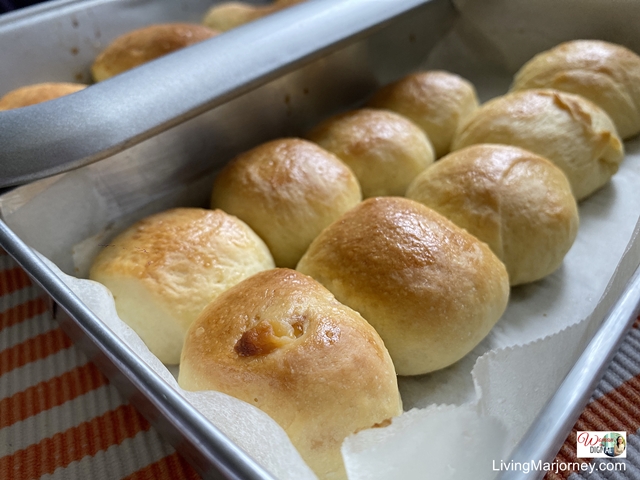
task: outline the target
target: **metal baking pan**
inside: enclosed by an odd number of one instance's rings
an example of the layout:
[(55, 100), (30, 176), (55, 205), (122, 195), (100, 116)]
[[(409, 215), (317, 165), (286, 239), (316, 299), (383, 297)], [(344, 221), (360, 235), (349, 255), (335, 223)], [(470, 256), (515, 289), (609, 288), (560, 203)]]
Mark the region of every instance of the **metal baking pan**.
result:
[[(380, 85), (413, 71), (459, 18), (449, 0), (312, 0), (150, 63), (65, 98), (19, 110), (0, 113), (0, 188), (30, 183), (3, 194), (5, 222), (0, 222), (0, 246), (13, 256), (60, 307), (57, 314), (62, 326), (119, 388), (203, 476), (211, 478), (271, 478), (270, 474), (229, 440), (136, 357), (41, 261), (29, 247), (37, 249), (68, 274), (82, 274), (70, 253), (84, 238), (99, 238), (138, 218), (177, 202), (196, 205), (206, 204), (207, 195), (177, 193), (191, 185), (210, 182), (215, 170), (239, 152), (265, 140), (281, 136), (298, 135), (326, 116), (361, 103)], [(174, 20), (197, 21), (211, 1), (61, 0), (0, 17), (0, 43), (14, 47), (0, 51), (0, 63), (13, 65), (29, 51), (39, 52), (25, 67), (2, 72), (0, 94), (21, 85), (41, 81), (88, 81), (88, 69), (94, 55), (118, 34), (146, 24)], [(632, 280), (565, 381), (513, 454), (514, 459), (550, 461), (561, 445), (624, 334), (637, 315), (640, 291), (636, 257), (631, 256), (622, 275)], [(68, 201), (47, 205), (47, 219), (29, 227), (8, 228), (13, 203), (40, 195), (51, 187), (65, 190)], [(73, 218), (67, 214), (75, 198), (85, 198), (83, 178), (99, 179), (99, 188), (118, 191), (117, 200), (105, 215), (96, 216), (94, 208), (101, 200), (100, 192), (82, 208), (74, 207)], [(35, 212), (15, 207), (17, 214), (26, 219)], [(523, 472), (508, 472), (502, 478), (525, 478)], [(53, 44), (57, 55), (41, 47)]]
[[(316, 0), (293, 8), (166, 57), (65, 98), (0, 114), (0, 187), (24, 183), (102, 160), (87, 167), (123, 192), (121, 208), (130, 211), (169, 184), (183, 185), (205, 176), (236, 153), (270, 137), (298, 134), (325, 115), (360, 101), (398, 73), (408, 73), (450, 27), (455, 11), (447, 1)], [(233, 444), (134, 355), (41, 261), (24, 242), (44, 253), (68, 273), (73, 273), (72, 259), (63, 257), (75, 240), (64, 235), (71, 225), (85, 225), (84, 234), (90, 236), (117, 218), (94, 219), (89, 205), (82, 215), (67, 216), (64, 205), (58, 205), (50, 212), (51, 224), (38, 227), (38, 232), (14, 232), (0, 221), (0, 244), (60, 306), (57, 315), (64, 329), (116, 385), (203, 476), (209, 478), (268, 479), (272, 476)], [(134, 1), (60, 1), (5, 16), (0, 21), (0, 44), (17, 46), (15, 50), (2, 49), (0, 63), (13, 65), (28, 51), (59, 43), (65, 44), (57, 51), (42, 52), (27, 69), (3, 77), (2, 94), (20, 85), (44, 81), (88, 80), (87, 72), (94, 55), (113, 37), (138, 26), (169, 20), (197, 20), (211, 2), (180, 2), (180, 9), (173, 0), (140, 2)], [(145, 171), (152, 168), (163, 172), (145, 185)], [(22, 187), (25, 192), (40, 190), (41, 182)], [(83, 186), (69, 184), (68, 197), (72, 202), (75, 189)], [(67, 59), (63, 69), (58, 63), (59, 58)], [(205, 199), (190, 199), (197, 204)]]

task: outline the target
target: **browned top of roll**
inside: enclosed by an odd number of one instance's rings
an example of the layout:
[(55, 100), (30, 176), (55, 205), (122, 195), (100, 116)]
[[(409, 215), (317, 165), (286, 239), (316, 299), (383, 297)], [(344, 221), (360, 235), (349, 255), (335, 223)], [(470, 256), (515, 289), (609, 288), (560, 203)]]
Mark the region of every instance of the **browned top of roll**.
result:
[(418, 201), (437, 211), (487, 244), (506, 265), (511, 285), (535, 281), (549, 274), (558, 268), (575, 239), (579, 223), (577, 206), (568, 181), (562, 171), (548, 160), (518, 147), (492, 144), (477, 144), (449, 154), (417, 177), (407, 191), (407, 197)]
[[(317, 238), (307, 255), (315, 257), (321, 253), (333, 259), (323, 267), (330, 270), (332, 265), (340, 265), (343, 280), (356, 275), (362, 280), (358, 287), (360, 293), (380, 297), (410, 298), (412, 292), (417, 292), (426, 287), (422, 282), (415, 282), (416, 278), (400, 276), (390, 279), (389, 272), (396, 271), (403, 274), (410, 274), (419, 271), (429, 277), (430, 288), (437, 286), (445, 290), (452, 288), (448, 274), (459, 269), (461, 265), (471, 264), (488, 254), (488, 248), (474, 237), (431, 209), (415, 201), (397, 197), (376, 197), (364, 201), (344, 215)], [(414, 270), (425, 266), (428, 270)], [(306, 255), (302, 262), (309, 262)], [(363, 259), (371, 260), (364, 265)], [(450, 302), (444, 295), (441, 299)]]
[[(295, 384), (300, 388), (296, 395), (309, 396), (309, 390), (325, 389), (313, 375), (318, 372), (339, 373), (355, 358), (360, 358), (360, 366), (364, 368), (370, 363), (387, 368), (389, 373), (394, 371), (384, 345), (375, 331), (359, 314), (338, 302), (329, 291), (313, 279), (294, 270), (278, 268), (260, 272), (231, 288), (205, 309), (188, 333), (183, 358), (188, 357), (192, 370), (200, 371), (200, 378), (191, 378), (190, 389), (211, 388), (206, 385), (217, 384), (216, 388), (226, 392), (228, 388), (250, 387), (257, 377), (268, 379), (273, 386), (279, 385), (276, 394), (291, 390)], [(274, 416), (279, 420), (293, 421), (296, 415), (295, 411), (284, 410)], [(323, 391), (324, 395), (333, 395), (339, 390), (353, 391), (354, 384), (336, 386), (336, 391)], [(323, 351), (336, 355), (335, 362), (322, 363)], [(265, 398), (254, 402), (253, 396), (249, 401), (260, 404), (274, 399)], [(296, 365), (299, 373), (292, 375), (289, 365)], [(373, 381), (362, 374), (361, 382)], [(275, 402), (271, 408), (280, 408)], [(318, 405), (324, 407), (325, 400)]]
[(433, 149), (425, 133), (416, 125), (407, 118), (392, 111), (366, 108), (352, 111), (334, 116), (321, 123), (308, 133), (308, 138), (334, 154), (347, 164), (352, 169), (359, 181), (365, 198), (386, 195), (404, 195), (407, 187), (415, 177), (434, 161)]
[(101, 81), (164, 55), (215, 36), (217, 32), (203, 25), (184, 23), (170, 23), (153, 25), (138, 29), (117, 37), (96, 59), (91, 69), (94, 80)]
[[(228, 254), (240, 245), (253, 246), (254, 239), (253, 234), (241, 221), (219, 210), (211, 210), (196, 208), (175, 208), (144, 218), (118, 237), (99, 254), (91, 269), (103, 273), (120, 274), (147, 279), (153, 279), (163, 275), (162, 271), (169, 267), (177, 271), (182, 267), (187, 271), (194, 268), (208, 268), (220, 258)], [(225, 242), (218, 242), (224, 236)], [(178, 257), (181, 263), (175, 263)]]
[(8, 110), (33, 105), (73, 93), (86, 88), (84, 84), (61, 82), (46, 82), (22, 87), (9, 92), (0, 99), (0, 110)]
[(455, 74), (444, 71), (435, 70), (414, 73), (383, 87), (375, 93), (369, 102), (370, 107), (389, 109), (409, 118), (424, 130), (433, 145), (437, 158), (449, 152), (453, 138), (458, 127), (462, 121), (478, 108), (478, 100), (474, 86), (467, 80)]
[(278, 266), (294, 267), (310, 243), (320, 231), (361, 200), (360, 186), (352, 171), (333, 154), (308, 141), (294, 138), (286, 138), (271, 141), (258, 146), (238, 156), (223, 169), (216, 179), (212, 194), (212, 207), (221, 209), (245, 221), (268, 245)]
[(508, 279), (505, 267), (486, 245), (433, 210), (413, 200), (393, 197), (377, 197), (364, 200), (327, 228), (316, 238), (298, 264), (298, 270), (313, 277), (328, 288), (339, 300), (357, 311), (375, 327), (392, 356), (398, 375), (417, 375), (450, 365), (470, 351), (489, 331), (503, 312), (508, 298)]
[(552, 88), (580, 95), (590, 100), (607, 112), (614, 122), (621, 137), (628, 138), (640, 132), (640, 56), (623, 46), (599, 40), (574, 40), (560, 44), (549, 50), (540, 53), (525, 64), (516, 74), (512, 87), (513, 91), (535, 88)]
[(286, 432), (304, 459), (321, 478), (346, 478), (340, 452), (341, 443), (349, 435), (384, 422), (403, 412), (394, 367), (385, 346), (376, 331), (356, 312), (338, 302), (329, 291), (311, 278), (290, 269), (273, 269), (256, 274), (228, 290), (208, 306), (190, 328), (186, 338), (181, 363), (179, 384), (187, 390), (218, 390), (250, 403), (268, 413)]

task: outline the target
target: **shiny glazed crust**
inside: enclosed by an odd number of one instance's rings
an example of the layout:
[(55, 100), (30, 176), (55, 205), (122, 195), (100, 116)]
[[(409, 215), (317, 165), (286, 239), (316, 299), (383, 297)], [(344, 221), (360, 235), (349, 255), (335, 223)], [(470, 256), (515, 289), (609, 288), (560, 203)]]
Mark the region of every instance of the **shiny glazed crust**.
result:
[(184, 335), (189, 326), (207, 304), (225, 290), (250, 275), (275, 266), (266, 246), (248, 226), (236, 218), (222, 212), (193, 208), (178, 208), (154, 215), (140, 221), (121, 234), (102, 250), (95, 260), (90, 272), (90, 278), (104, 284), (113, 293), (119, 317), (137, 332), (150, 349), (162, 362), (170, 364), (178, 363)]
[(184, 23), (170, 23), (153, 25), (132, 31), (120, 36), (111, 42), (103, 52), (99, 54), (91, 68), (92, 76), (96, 82), (102, 81), (130, 69), (172, 52), (215, 36), (217, 32), (203, 25)]
[(579, 222), (577, 205), (566, 177), (560, 169), (544, 158), (517, 147), (502, 145), (480, 144), (461, 149), (446, 156), (416, 178), (407, 191), (407, 197), (420, 202), (440, 213), (490, 246), (493, 251), (506, 265), (511, 286), (540, 279), (556, 270), (575, 240)]
[(523, 66), (516, 74), (512, 87), (513, 91), (535, 88), (551, 88), (580, 95), (590, 100), (604, 110), (612, 119), (620, 136), (625, 139), (640, 133), (640, 57), (630, 50), (622, 46), (598, 40), (576, 40), (561, 44), (537, 55)]
[(308, 135), (309, 139), (337, 156), (353, 170), (361, 186), (364, 198), (386, 195), (404, 195), (409, 183), (435, 159), (433, 149), (427, 137), (421, 129), (409, 120), (393, 112), (373, 109), (360, 109), (332, 117), (314, 128)]
[(71, 94), (83, 89), (87, 86), (83, 84), (59, 82), (49, 82), (30, 85), (13, 90), (9, 92), (0, 99), (0, 111), (29, 106)]
[(373, 96), (368, 105), (375, 108), (382, 108), (394, 111), (408, 118), (417, 124), (427, 135), (433, 146), (437, 157), (441, 157), (450, 151), (451, 143), (460, 124), (464, 119), (478, 108), (478, 100), (474, 86), (468, 81), (457, 75), (443, 71), (427, 71), (411, 74), (382, 88)]
[(402, 407), (393, 364), (379, 335), (359, 314), (335, 300), (332, 294), (311, 278), (289, 269), (274, 269), (256, 274), (225, 292), (209, 305), (192, 325), (187, 335), (181, 361), (179, 384), (187, 390), (217, 390), (241, 399), (262, 409), (283, 427), (304, 459), (321, 478), (346, 478), (339, 449), (345, 437), (359, 430), (372, 427), (400, 414)]
[(216, 179), (212, 193), (212, 206), (223, 210), (243, 220), (265, 241), (273, 255), (277, 266), (294, 267), (313, 239), (329, 224), (361, 200), (360, 187), (352, 171), (334, 155), (308, 141), (292, 138), (270, 141), (238, 156), (223, 169)]
[(606, 184), (617, 170), (624, 157), (624, 147), (611, 120), (605, 112), (594, 104), (580, 96), (549, 89), (517, 91), (494, 99), (484, 104), (468, 118), (455, 138), (452, 149), (457, 150), (476, 143), (493, 143), (517, 146), (549, 159), (563, 171), (569, 180), (574, 196), (579, 200), (585, 198)]
[(298, 264), (298, 270), (316, 279), (331, 291), (339, 301), (359, 312), (379, 333), (390, 353), (399, 375), (417, 375), (443, 368), (459, 360), (484, 338), (506, 308), (509, 292), (507, 272), (503, 264), (486, 245), (436, 212), (413, 200), (393, 197), (377, 197), (365, 200), (327, 228), (316, 238)]

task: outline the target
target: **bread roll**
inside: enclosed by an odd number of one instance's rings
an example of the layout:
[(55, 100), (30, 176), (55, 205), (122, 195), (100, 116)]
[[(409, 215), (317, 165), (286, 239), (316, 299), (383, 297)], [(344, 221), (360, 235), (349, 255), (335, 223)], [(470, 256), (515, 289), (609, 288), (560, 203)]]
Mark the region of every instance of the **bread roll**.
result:
[(212, 205), (238, 217), (244, 221), (266, 242), (278, 267), (294, 267), (313, 239), (328, 225), (361, 200), (360, 187), (352, 171), (334, 155), (308, 141), (292, 138), (275, 140), (261, 145), (239, 156), (227, 165), (216, 178), (212, 194)]
[(169, 23), (152, 25), (132, 31), (118, 37), (110, 43), (104, 51), (98, 55), (91, 68), (92, 76), (96, 82), (102, 81), (128, 70), (172, 52), (215, 36), (217, 32), (203, 25), (184, 23)]
[(427, 137), (420, 128), (404, 117), (390, 111), (370, 109), (361, 109), (335, 116), (320, 124), (308, 134), (308, 138), (334, 154), (347, 164), (354, 172), (361, 186), (364, 198), (387, 195), (403, 196), (410, 182), (434, 160), (433, 149)]
[(209, 28), (223, 32), (227, 31), (271, 13), (276, 10), (271, 6), (257, 6), (240, 2), (225, 2), (213, 6), (207, 12), (203, 20), (203, 24)]
[(463, 120), (478, 108), (478, 100), (474, 86), (462, 77), (445, 71), (427, 71), (412, 74), (405, 77), (380, 89), (372, 98), (369, 103), (370, 107), (389, 109), (407, 117), (423, 129), (431, 142), (438, 158), (448, 153), (456, 131)]
[(191, 323), (208, 303), (224, 291), (252, 274), (274, 267), (273, 260), (265, 244), (245, 223), (223, 212), (192, 208), (178, 208), (154, 215), (140, 221), (121, 234), (102, 250), (95, 260), (90, 272), (90, 278), (104, 284), (113, 294), (119, 317), (136, 331), (152, 352), (163, 362), (169, 364), (178, 364), (185, 333)]
[(407, 191), (407, 197), (422, 203), (440, 213), (490, 246), (492, 250), (506, 265), (511, 286), (541, 279), (557, 269), (575, 240), (579, 222), (577, 205), (566, 177), (560, 169), (547, 160), (526, 150), (511, 146), (483, 144), (468, 147), (449, 154), (416, 178)]
[(611, 120), (605, 112), (590, 101), (576, 95), (548, 89), (515, 92), (489, 101), (468, 118), (454, 140), (453, 150), (479, 143), (492, 143), (512, 145), (526, 149), (550, 160), (563, 170), (571, 185), (574, 196), (580, 201), (606, 184), (618, 168), (624, 157), (624, 148)]
[(523, 66), (516, 75), (512, 87), (513, 91), (535, 88), (551, 88), (580, 95), (590, 100), (604, 110), (612, 119), (620, 136), (624, 139), (640, 133), (640, 57), (630, 50), (622, 46), (598, 40), (576, 40), (564, 43), (537, 55)]
[(360, 430), (387, 423), (390, 418), (401, 414), (402, 408), (394, 367), (382, 340), (372, 327), (357, 313), (336, 301), (332, 294), (312, 279), (290, 269), (275, 269), (256, 274), (227, 291), (210, 304), (193, 324), (186, 337), (180, 366), (179, 385), (186, 390), (217, 390), (251, 403), (264, 411), (283, 427), (303, 458), (321, 479), (347, 478), (339, 451), (344, 438)]
[(339, 301), (359, 312), (379, 333), (389, 351), (398, 375), (419, 375), (449, 366), (471, 351), (487, 334), (505, 310), (509, 293), (508, 276), (504, 265), (486, 245), (436, 212), (413, 200), (393, 197), (377, 197), (366, 200), (348, 212), (322, 232), (314, 241), (298, 264), (298, 270), (316, 279), (331, 291)]
[(273, 5), (281, 9), (285, 8), (301, 3), (305, 2), (307, 0), (274, 0)]
[(64, 96), (86, 88), (85, 84), (58, 82), (49, 82), (30, 85), (13, 90), (9, 92), (0, 99), (0, 111), (29, 106)]
[(227, 31), (234, 28), (262, 17), (273, 13), (303, 1), (304, 0), (277, 0), (270, 5), (261, 6), (235, 1), (222, 3), (215, 5), (208, 10), (203, 20), (203, 24), (210, 28), (220, 31)]

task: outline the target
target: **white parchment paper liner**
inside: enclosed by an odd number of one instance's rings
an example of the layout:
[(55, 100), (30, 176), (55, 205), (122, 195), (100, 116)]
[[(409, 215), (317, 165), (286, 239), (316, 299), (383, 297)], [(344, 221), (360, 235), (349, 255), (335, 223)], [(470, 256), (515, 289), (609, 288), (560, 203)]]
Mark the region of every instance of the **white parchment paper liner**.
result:
[[(464, 359), (449, 368), (425, 376), (400, 378), (400, 387), (407, 412), (388, 427), (360, 432), (346, 440), (342, 450), (350, 479), (438, 478), (443, 479), (488, 479), (495, 476), (491, 460), (504, 460), (566, 375), (640, 260), (640, 243), (637, 238), (637, 223), (640, 210), (640, 139), (626, 143), (627, 156), (621, 168), (608, 186), (580, 204), (581, 224), (578, 237), (560, 269), (542, 281), (513, 289), (508, 310), (486, 339)], [(640, 49), (640, 38), (632, 19), (640, 17), (640, 4), (621, 0), (613, 11), (611, 2), (578, 0), (528, 2), (524, 0), (461, 0), (454, 2), (461, 13), (455, 28), (435, 49), (422, 67), (447, 69), (462, 74), (475, 84), (483, 101), (507, 91), (513, 71), (534, 54), (570, 38), (602, 38)], [(176, 205), (192, 205), (207, 197), (211, 178), (158, 195), (150, 206), (111, 197), (89, 167), (23, 188), (1, 199), (0, 209), (9, 227), (27, 239), (33, 226), (56, 221), (50, 215), (51, 204), (92, 222), (78, 222), (78, 232), (62, 231), (59, 238), (40, 239), (31, 235), (31, 244), (64, 269), (83, 275), (98, 247), (122, 227), (149, 212)], [(67, 276), (54, 266), (55, 271), (142, 359), (208, 417), (218, 427), (279, 479), (314, 478), (279, 426), (255, 407), (215, 392), (193, 393), (180, 391), (171, 373), (149, 352), (136, 334), (118, 319), (109, 293), (101, 285)], [(70, 252), (49, 246), (63, 243), (65, 238), (87, 238)], [(70, 187), (84, 202), (66, 205)], [(95, 234), (95, 227), (109, 218), (109, 227)], [(614, 273), (626, 250), (626, 258), (614, 278)]]

